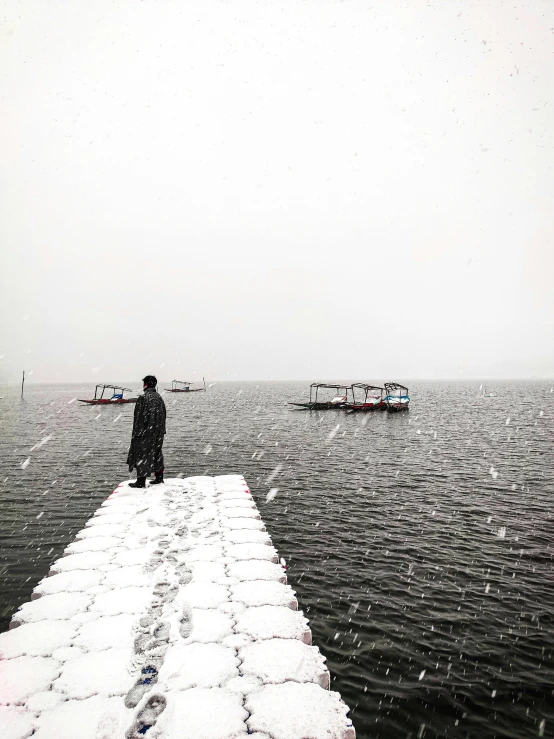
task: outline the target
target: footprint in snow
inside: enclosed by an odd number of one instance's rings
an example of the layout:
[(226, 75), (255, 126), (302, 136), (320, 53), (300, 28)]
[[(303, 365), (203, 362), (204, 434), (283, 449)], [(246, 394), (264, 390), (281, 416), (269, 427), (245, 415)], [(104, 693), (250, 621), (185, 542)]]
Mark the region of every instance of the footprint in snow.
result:
[(183, 639), (187, 639), (190, 635), (192, 631), (192, 623), (191, 614), (185, 610), (182, 615), (179, 624), (179, 633)]
[(157, 677), (158, 673), (156, 667), (149, 665), (142, 668), (140, 676), (135, 684), (127, 694), (125, 698), (124, 703), (127, 708), (132, 708), (136, 707), (145, 694), (150, 691), (153, 684), (157, 682)]
[(141, 739), (155, 724), (159, 716), (166, 707), (166, 699), (160, 695), (155, 695), (150, 698), (142, 710), (138, 714), (134, 724), (127, 733), (127, 739)]

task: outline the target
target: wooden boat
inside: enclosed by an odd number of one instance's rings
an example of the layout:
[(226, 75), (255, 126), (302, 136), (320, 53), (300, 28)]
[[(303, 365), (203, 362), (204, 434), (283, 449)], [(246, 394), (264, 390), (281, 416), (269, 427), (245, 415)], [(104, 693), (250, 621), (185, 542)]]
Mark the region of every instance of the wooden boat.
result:
[(195, 392), (206, 391), (206, 385), (204, 377), (203, 380), (203, 387), (195, 388), (191, 388), (192, 382), (173, 380), (171, 388), (166, 388), (165, 392), (180, 393), (186, 393)]
[[(289, 402), (289, 404), (303, 410), (333, 410), (345, 408), (349, 399), (349, 391), (351, 394), (351, 385), (320, 383), (312, 383), (310, 386), (310, 401), (306, 403)], [(318, 394), (321, 389), (330, 389), (335, 390), (337, 394), (330, 400), (323, 401), (318, 398)], [(344, 394), (338, 394), (340, 391), (344, 391)]]
[[(136, 403), (138, 397), (124, 398), (124, 392), (133, 392), (131, 389), (120, 386), (101, 384), (97, 384), (95, 390), (95, 394), (93, 399), (79, 399), (79, 401), (88, 404), (113, 404)], [(110, 398), (104, 397), (104, 394), (106, 389), (114, 391)], [(99, 390), (101, 390), (101, 394), (98, 395)]]
[(351, 386), (352, 390), (352, 402), (347, 405), (348, 412), (353, 412), (384, 411), (387, 407), (383, 398), (384, 388), (379, 386), (374, 386), (363, 383), (355, 383)]
[(408, 388), (397, 383), (385, 383), (385, 389), (386, 395), (383, 401), (386, 406), (386, 411), (391, 412), (405, 411), (409, 410), (409, 403), (410, 399), (408, 393)]

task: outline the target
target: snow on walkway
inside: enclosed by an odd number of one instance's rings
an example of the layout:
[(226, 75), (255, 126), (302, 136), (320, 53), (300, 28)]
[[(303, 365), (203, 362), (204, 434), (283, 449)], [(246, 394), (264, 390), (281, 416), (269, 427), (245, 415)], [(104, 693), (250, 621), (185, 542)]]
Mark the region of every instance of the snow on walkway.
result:
[(8, 632), (0, 635), (0, 736), (4, 739), (159, 739), (287, 739), (355, 739), (355, 733), (339, 694), (329, 691), (329, 673), (318, 647), (311, 646), (311, 633), (290, 586), (243, 476), (219, 476), (168, 480), (165, 484), (136, 491), (123, 482), (97, 511), (33, 593), (32, 600), (15, 612)]

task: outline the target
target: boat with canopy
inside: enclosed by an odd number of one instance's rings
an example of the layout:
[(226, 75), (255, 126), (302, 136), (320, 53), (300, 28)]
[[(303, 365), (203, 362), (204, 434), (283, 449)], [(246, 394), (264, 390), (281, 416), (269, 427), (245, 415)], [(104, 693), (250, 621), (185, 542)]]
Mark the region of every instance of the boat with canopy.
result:
[(352, 402), (347, 405), (348, 412), (363, 412), (379, 410), (386, 410), (387, 407), (383, 398), (384, 388), (379, 386), (374, 386), (364, 383), (353, 383), (351, 387), (352, 391)]
[[(133, 392), (131, 389), (120, 386), (105, 384), (97, 384), (95, 390), (95, 394), (93, 399), (79, 399), (79, 402), (90, 404), (113, 404), (136, 403), (137, 397), (124, 398), (124, 392)], [(104, 397), (105, 391), (108, 390), (113, 390), (111, 397)]]
[(194, 388), (190, 386), (194, 383), (186, 381), (173, 380), (171, 388), (166, 388), (165, 391), (175, 393), (188, 393), (193, 392), (206, 391), (206, 385), (204, 377), (203, 379), (203, 387)]
[(408, 388), (398, 383), (385, 383), (385, 389), (386, 395), (383, 400), (386, 406), (387, 412), (405, 411), (409, 410), (409, 405), (410, 399), (408, 393)]
[[(309, 402), (299, 403), (301, 402), (289, 402), (289, 404), (303, 410), (333, 410), (345, 408), (349, 400), (349, 393), (352, 393), (352, 385), (325, 383), (312, 383), (310, 386), (310, 398)], [(334, 396), (328, 399), (321, 400), (321, 392), (328, 389), (336, 391)]]

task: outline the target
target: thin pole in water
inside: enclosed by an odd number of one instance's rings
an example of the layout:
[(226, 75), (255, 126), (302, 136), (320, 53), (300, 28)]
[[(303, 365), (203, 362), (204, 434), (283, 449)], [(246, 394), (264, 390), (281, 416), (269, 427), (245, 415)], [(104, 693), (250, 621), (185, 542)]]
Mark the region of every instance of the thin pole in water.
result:
[(25, 375), (25, 371), (23, 371), (22, 381), (21, 392), (21, 396), (23, 399), (24, 387)]

